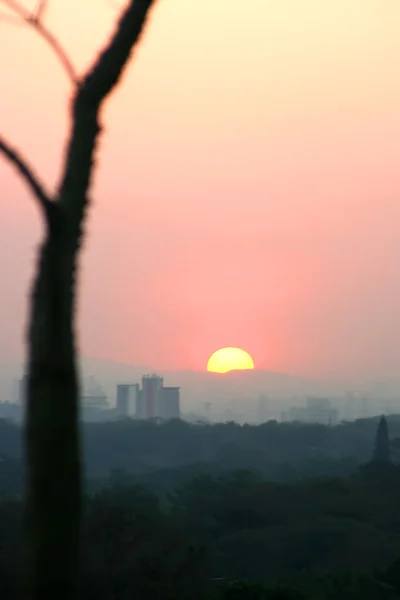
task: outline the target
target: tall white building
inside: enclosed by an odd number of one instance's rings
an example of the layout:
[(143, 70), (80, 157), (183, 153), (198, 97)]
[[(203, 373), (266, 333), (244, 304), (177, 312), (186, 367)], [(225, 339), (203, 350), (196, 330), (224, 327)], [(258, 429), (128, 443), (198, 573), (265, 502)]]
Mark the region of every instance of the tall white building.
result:
[(163, 378), (155, 374), (151, 374), (142, 376), (142, 389), (140, 393), (140, 397), (137, 414), (138, 418), (147, 419), (158, 418), (162, 418), (162, 398)]
[(118, 384), (117, 387), (116, 410), (120, 417), (135, 417), (137, 412), (137, 407), (139, 392), (139, 384)]

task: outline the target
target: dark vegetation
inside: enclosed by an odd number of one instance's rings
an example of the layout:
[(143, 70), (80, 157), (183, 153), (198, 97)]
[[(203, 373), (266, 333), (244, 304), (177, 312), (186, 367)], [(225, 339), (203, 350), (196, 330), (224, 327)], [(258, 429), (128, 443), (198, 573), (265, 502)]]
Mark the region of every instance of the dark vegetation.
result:
[[(374, 452), (374, 462), (380, 462), (379, 457), (383, 452), (384, 464), (388, 457), (381, 448), (377, 433), (379, 418), (354, 421), (331, 427), (293, 423), (278, 423), (273, 421), (257, 426), (241, 426), (234, 423), (223, 423), (212, 425), (194, 425), (181, 421), (172, 421), (161, 425), (150, 421), (134, 421), (129, 419), (117, 422), (82, 424), (83, 455), (87, 480), (101, 480), (113, 474), (134, 473), (140, 483), (161, 489), (175, 486), (196, 475), (205, 472), (214, 474), (234, 470), (249, 470), (261, 472), (268, 480), (287, 483), (318, 477), (347, 477), (355, 473), (360, 465), (367, 463)], [(7, 420), (0, 420), (0, 456), (5, 458), (0, 464), (0, 483), (8, 468), (8, 460), (21, 461), (22, 454), (21, 429)], [(393, 416), (389, 418), (391, 456), (394, 462), (400, 462), (400, 417)]]
[[(400, 432), (400, 420), (394, 417), (388, 420), (393, 441), (389, 442), (386, 419), (374, 419), (328, 427), (270, 423), (257, 427), (241, 427), (232, 423), (206, 426), (172, 422), (161, 425), (128, 421), (113, 423), (85, 425), (83, 433), (87, 473), (82, 549), (80, 598), (84, 599), (197, 600), (393, 599), (400, 597), (400, 469), (391, 462)], [(5, 421), (0, 423), (0, 485), (2, 492), (0, 507), (0, 596), (7, 598), (25, 597), (19, 587), (23, 572), (25, 540), (23, 533), (21, 446), (19, 428)], [(63, 476), (55, 470), (54, 477)]]

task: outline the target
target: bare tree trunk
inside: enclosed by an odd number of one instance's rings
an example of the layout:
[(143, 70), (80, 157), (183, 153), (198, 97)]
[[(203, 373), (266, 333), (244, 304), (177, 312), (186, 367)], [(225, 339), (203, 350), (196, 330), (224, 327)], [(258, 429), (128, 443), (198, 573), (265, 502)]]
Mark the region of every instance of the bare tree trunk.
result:
[(39, 258), (38, 272), (33, 288), (28, 346), (29, 350), (27, 423), (26, 430), (26, 451), (28, 467), (28, 520), (32, 542), (31, 571), (31, 586), (34, 600), (38, 600), (50, 593), (60, 600), (73, 598), (76, 593), (78, 572), (81, 505), (81, 468), (79, 434), (79, 391), (74, 323), (77, 261), (92, 169), (95, 144), (100, 128), (97, 122), (98, 106), (87, 102), (83, 85), (75, 97), (72, 117), (73, 125), (66, 158), (65, 175), (61, 185), (58, 198), (47, 214), (47, 233)]
[[(71, 600), (76, 594), (78, 577), (81, 510), (81, 462), (78, 413), (79, 401), (79, 388), (74, 324), (76, 283), (75, 277), (85, 215), (89, 200), (88, 193), (90, 187), (96, 143), (100, 129), (98, 119), (102, 103), (118, 83), (133, 48), (139, 39), (149, 10), (155, 0), (130, 0), (110, 41), (86, 75), (79, 82), (68, 58), (57, 41), (40, 21), (31, 19), (31, 23), (56, 53), (76, 88), (72, 109), (72, 126), (66, 154), (63, 177), (55, 198), (50, 198), (44, 191), (33, 171), (15, 150), (0, 135), (0, 150), (18, 170), (39, 202), (46, 224), (45, 238), (40, 252), (36, 278), (31, 299), (30, 326), (28, 336), (28, 384), (25, 441), (28, 471), (28, 490), (27, 507), (30, 538), (30, 589), (32, 600), (43, 600), (48, 597), (64, 600)], [(26, 13), (16, 0), (6, 0), (6, 4), (27, 21)]]
[(50, 226), (40, 254), (40, 262), (32, 298), (31, 326), (29, 333), (28, 393), (26, 439), (26, 448), (28, 467), (28, 523), (31, 542), (30, 585), (33, 600), (55, 595), (59, 600), (73, 598), (77, 583), (81, 489), (81, 475), (78, 424), (78, 383), (73, 324), (73, 278), (75, 257), (69, 246), (69, 241), (62, 220), (57, 218)]

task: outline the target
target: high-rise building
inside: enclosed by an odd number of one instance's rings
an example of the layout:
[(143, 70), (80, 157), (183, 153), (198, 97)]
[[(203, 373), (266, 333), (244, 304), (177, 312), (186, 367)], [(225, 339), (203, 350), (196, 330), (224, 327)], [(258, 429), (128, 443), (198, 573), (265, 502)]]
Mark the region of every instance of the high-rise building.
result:
[(146, 415), (146, 408), (145, 406), (143, 394), (141, 389), (139, 389), (138, 392), (136, 406), (136, 418), (141, 420), (147, 418)]
[(161, 408), (163, 413), (161, 417), (167, 420), (180, 418), (180, 387), (163, 387), (161, 391), (162, 393), (162, 404)]
[(135, 417), (137, 412), (137, 405), (139, 390), (139, 384), (118, 384), (117, 388), (116, 409), (119, 416), (124, 417)]
[(136, 417), (140, 419), (153, 419), (151, 418), (166, 420), (175, 419), (180, 417), (180, 387), (164, 387), (163, 382), (163, 378), (155, 374), (142, 376), (142, 390), (137, 390), (136, 401)]
[(142, 388), (140, 402), (140, 412), (144, 415), (140, 418), (150, 419), (160, 417), (162, 412), (162, 396), (163, 378), (155, 374), (145, 375), (142, 378)]

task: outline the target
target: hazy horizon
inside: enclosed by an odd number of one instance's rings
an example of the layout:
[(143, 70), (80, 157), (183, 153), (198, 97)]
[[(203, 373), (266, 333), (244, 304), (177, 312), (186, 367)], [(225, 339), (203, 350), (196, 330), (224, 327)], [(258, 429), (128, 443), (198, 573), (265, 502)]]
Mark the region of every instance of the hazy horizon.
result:
[[(121, 86), (112, 96), (103, 115), (105, 131), (100, 144), (80, 280), (79, 335), (81, 354), (129, 364), (150, 365), (157, 371), (204, 370), (210, 355), (219, 347), (234, 345), (249, 351), (258, 369), (316, 379), (367, 380), (396, 378), (399, 372), (400, 238), (400, 80), (399, 4), (388, 0), (339, 0), (329, 3), (311, 0), (252, 1), (252, 9), (237, 0), (180, 0), (163, 0), (157, 4), (140, 47)], [(69, 85), (46, 45), (28, 28), (0, 22), (0, 54), (9, 57), (0, 67), (5, 93), (0, 96), (1, 132), (22, 150), (50, 188), (56, 183), (66, 132)], [(0, 363), (23, 361), (27, 301), (37, 246), (41, 238), (37, 209), (16, 174), (0, 156), (0, 270), (2, 277)], [(78, 68), (84, 68), (100, 48), (118, 15), (111, 3), (71, 0), (68, 4), (52, 1), (45, 20), (64, 43)]]

